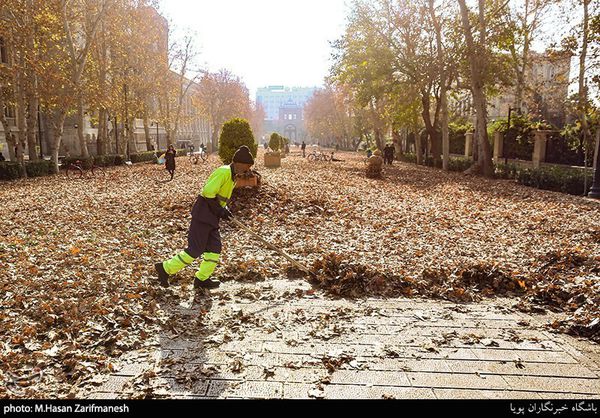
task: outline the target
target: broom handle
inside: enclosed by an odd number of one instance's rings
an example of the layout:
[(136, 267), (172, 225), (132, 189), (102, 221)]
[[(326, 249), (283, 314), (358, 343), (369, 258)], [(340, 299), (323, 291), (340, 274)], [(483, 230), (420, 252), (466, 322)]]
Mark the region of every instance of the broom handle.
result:
[(293, 264), (297, 268), (305, 272), (310, 273), (310, 270), (295, 260), (283, 251), (267, 241), (259, 235), (251, 230), (238, 220), (232, 217), (230, 221), (231, 222), (246, 232), (262, 242), (267, 246), (281, 255)]

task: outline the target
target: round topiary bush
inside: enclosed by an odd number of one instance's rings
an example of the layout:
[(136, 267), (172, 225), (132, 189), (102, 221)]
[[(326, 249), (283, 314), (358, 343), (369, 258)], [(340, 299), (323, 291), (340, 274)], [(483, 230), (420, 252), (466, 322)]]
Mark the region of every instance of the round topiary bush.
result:
[(233, 155), (238, 148), (244, 145), (248, 146), (254, 158), (256, 158), (257, 152), (257, 146), (250, 126), (247, 120), (238, 118), (229, 121), (224, 124), (222, 130), (219, 143), (219, 156), (224, 164), (230, 164), (232, 161)]
[(279, 134), (275, 132), (271, 134), (269, 142), (269, 148), (274, 151), (276, 152), (280, 150), (282, 148), (283, 144), (283, 139)]

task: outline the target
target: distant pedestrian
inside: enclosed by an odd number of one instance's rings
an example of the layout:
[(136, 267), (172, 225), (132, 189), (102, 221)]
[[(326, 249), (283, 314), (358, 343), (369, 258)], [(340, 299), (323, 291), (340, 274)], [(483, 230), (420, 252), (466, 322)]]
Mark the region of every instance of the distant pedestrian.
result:
[(394, 158), (395, 150), (394, 146), (391, 144), (387, 144), (385, 148), (384, 149), (384, 163), (388, 165), (392, 165), (393, 163)]
[(303, 159), (306, 155), (305, 156), (306, 148), (306, 143), (303, 141), (301, 145), (302, 155), (303, 153)]
[(175, 159), (176, 155), (176, 151), (173, 145), (169, 145), (167, 152), (165, 154), (165, 169), (169, 172), (170, 176), (170, 180), (172, 180), (173, 179), (176, 166)]

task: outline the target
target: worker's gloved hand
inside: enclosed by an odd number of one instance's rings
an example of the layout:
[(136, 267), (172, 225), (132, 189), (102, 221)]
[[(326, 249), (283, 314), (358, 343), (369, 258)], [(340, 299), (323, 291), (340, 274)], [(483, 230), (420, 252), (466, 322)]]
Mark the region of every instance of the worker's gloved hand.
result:
[(233, 214), (231, 212), (227, 207), (223, 207), (220, 212), (219, 216), (220, 218), (225, 220), (228, 221), (233, 218)]

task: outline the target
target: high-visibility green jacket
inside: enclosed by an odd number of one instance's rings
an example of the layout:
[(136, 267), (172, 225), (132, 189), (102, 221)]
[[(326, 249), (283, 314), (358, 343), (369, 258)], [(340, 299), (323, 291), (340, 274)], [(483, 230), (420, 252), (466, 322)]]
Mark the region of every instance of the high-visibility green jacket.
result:
[(216, 169), (210, 176), (204, 186), (201, 192), (201, 196), (208, 199), (214, 199), (216, 198), (221, 207), (225, 207), (229, 202), (235, 186), (233, 167), (229, 165), (225, 165)]
[(220, 216), (223, 207), (227, 206), (231, 198), (232, 193), (235, 186), (233, 166), (226, 165), (218, 168), (210, 175), (203, 188), (192, 210), (192, 222), (201, 222), (212, 226), (218, 228)]

